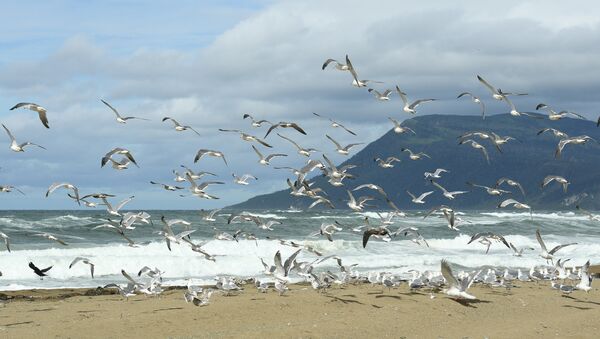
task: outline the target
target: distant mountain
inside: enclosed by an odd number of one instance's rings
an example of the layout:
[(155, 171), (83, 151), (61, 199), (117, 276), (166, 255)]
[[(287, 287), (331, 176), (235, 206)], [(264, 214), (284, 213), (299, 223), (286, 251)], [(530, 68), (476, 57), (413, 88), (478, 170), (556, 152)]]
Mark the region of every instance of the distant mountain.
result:
[[(314, 187), (322, 187), (337, 208), (347, 208), (348, 197), (346, 191), (364, 183), (373, 183), (383, 187), (392, 201), (401, 209), (426, 208), (442, 204), (462, 209), (494, 209), (501, 200), (510, 197), (529, 204), (535, 209), (573, 208), (577, 204), (590, 209), (600, 209), (600, 173), (600, 145), (592, 140), (584, 145), (567, 145), (560, 159), (555, 159), (555, 152), (559, 139), (550, 132), (536, 135), (543, 128), (551, 127), (562, 131), (571, 136), (588, 135), (596, 139), (600, 131), (593, 122), (575, 119), (548, 120), (547, 118), (515, 117), (505, 114), (489, 116), (484, 120), (476, 116), (436, 115), (417, 116), (402, 123), (417, 133), (396, 134), (391, 130), (340, 165), (351, 164), (358, 166), (350, 171), (357, 178), (353, 180), (344, 180), (345, 186), (333, 187), (320, 175), (313, 178)], [(245, 209), (285, 209), (291, 206), (305, 208), (313, 201), (308, 198), (291, 196), (288, 189), (258, 196), (231, 207)], [(482, 152), (467, 145), (458, 145), (458, 137), (468, 131), (490, 131), (502, 136), (511, 136), (517, 139), (502, 145), (502, 154), (487, 140), (473, 139), (485, 146), (490, 158), (490, 165), (486, 161)], [(490, 196), (482, 189), (467, 185), (466, 181), (492, 187), (500, 177), (508, 177), (521, 183), (525, 190), (525, 198), (515, 187), (502, 186), (514, 193), (496, 197)], [(424, 172), (433, 172), (437, 167), (450, 170), (436, 181), (450, 191), (465, 190), (471, 191), (448, 201), (424, 176)], [(561, 175), (571, 182), (566, 194), (558, 183), (553, 182), (542, 190), (541, 181), (548, 175)], [(395, 156), (403, 160), (390, 169), (383, 169), (374, 162), (374, 158)], [(411, 202), (406, 189), (417, 195), (426, 191), (435, 191), (426, 200), (425, 205), (416, 205)], [(410, 160), (407, 152), (401, 152), (401, 148), (427, 153), (432, 159)], [(366, 195), (379, 196), (376, 192), (368, 190), (355, 192), (355, 197)], [(382, 200), (373, 202), (378, 208), (388, 208)]]

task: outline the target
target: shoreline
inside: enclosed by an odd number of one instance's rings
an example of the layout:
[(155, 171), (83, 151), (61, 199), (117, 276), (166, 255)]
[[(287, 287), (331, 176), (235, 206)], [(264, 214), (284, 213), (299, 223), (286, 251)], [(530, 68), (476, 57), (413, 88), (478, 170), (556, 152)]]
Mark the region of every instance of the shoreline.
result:
[(125, 299), (113, 289), (83, 289), (33, 290), (11, 291), (0, 294), (0, 332), (9, 337), (82, 337), (116, 338), (125, 336), (134, 338), (175, 337), (345, 337), (441, 338), (558, 337), (597, 338), (598, 327), (597, 320), (600, 315), (600, 296), (597, 282), (589, 293), (578, 291), (566, 296), (550, 288), (550, 282), (515, 283), (512, 289), (485, 287), (477, 284), (469, 290), (480, 299), (474, 302), (455, 301), (442, 293), (434, 293), (432, 298), (427, 290), (410, 291), (406, 284), (390, 289), (363, 283), (341, 287), (335, 286), (324, 293), (319, 293), (306, 284), (293, 284), (287, 293), (280, 297), (272, 288), (268, 293), (259, 293), (252, 284), (244, 285), (244, 291), (228, 296), (215, 292), (208, 306), (198, 307), (184, 301), (185, 287), (169, 288), (158, 297), (139, 295)]

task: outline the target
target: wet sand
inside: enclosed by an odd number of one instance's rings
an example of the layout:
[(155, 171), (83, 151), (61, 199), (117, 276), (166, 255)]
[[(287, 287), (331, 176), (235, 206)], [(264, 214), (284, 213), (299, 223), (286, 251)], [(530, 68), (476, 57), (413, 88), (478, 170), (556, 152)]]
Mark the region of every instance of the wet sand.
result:
[(0, 337), (17, 338), (46, 338), (50, 337), (155, 338), (177, 337), (192, 338), (271, 338), (275, 337), (296, 338), (365, 338), (369, 337), (410, 338), (546, 338), (597, 338), (600, 315), (600, 293), (597, 289), (598, 284), (588, 293), (577, 291), (567, 296), (551, 289), (548, 282), (520, 284), (511, 289), (474, 286), (470, 291), (481, 300), (471, 303), (457, 302), (438, 292), (433, 300), (427, 291), (410, 292), (406, 285), (390, 290), (367, 284), (331, 288), (327, 293), (319, 293), (304, 285), (293, 285), (285, 296), (279, 296), (274, 290), (264, 295), (248, 284), (240, 294), (228, 296), (214, 293), (209, 306), (197, 307), (183, 300), (184, 289), (168, 290), (159, 297), (136, 296), (126, 300), (119, 295), (95, 295), (95, 289), (70, 289), (4, 292), (0, 297), (3, 301), (0, 310)]

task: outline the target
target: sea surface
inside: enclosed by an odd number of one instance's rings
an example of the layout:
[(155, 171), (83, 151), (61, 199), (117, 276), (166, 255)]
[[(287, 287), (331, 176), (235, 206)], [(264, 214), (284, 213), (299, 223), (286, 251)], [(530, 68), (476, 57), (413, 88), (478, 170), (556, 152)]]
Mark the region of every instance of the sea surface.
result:
[[(366, 249), (362, 248), (362, 235), (352, 232), (351, 228), (362, 224), (367, 215), (373, 225), (380, 225), (376, 212), (357, 213), (350, 211), (321, 211), (267, 210), (249, 212), (266, 220), (279, 220), (282, 225), (275, 225), (273, 231), (260, 230), (252, 222), (227, 224), (227, 217), (232, 211), (223, 210), (217, 213), (217, 222), (204, 222), (200, 211), (147, 211), (152, 217), (153, 225), (140, 225), (125, 233), (140, 247), (129, 247), (126, 241), (110, 229), (92, 229), (105, 222), (108, 215), (104, 210), (85, 211), (0, 211), (0, 230), (10, 236), (12, 252), (8, 253), (1, 242), (0, 279), (0, 290), (40, 288), (95, 287), (111, 283), (124, 283), (121, 268), (134, 275), (144, 266), (156, 267), (165, 272), (163, 276), (165, 285), (184, 285), (189, 278), (195, 283), (213, 284), (217, 275), (248, 277), (262, 276), (263, 268), (259, 258), (272, 265), (275, 252), (281, 250), (284, 257), (294, 252), (295, 248), (282, 245), (276, 239), (284, 239), (312, 245), (325, 255), (335, 254), (342, 257), (345, 265), (358, 264), (357, 269), (362, 272), (381, 271), (400, 273), (413, 269), (439, 271), (440, 260), (444, 258), (464, 268), (476, 268), (488, 265), (499, 267), (526, 268), (547, 263), (539, 255), (539, 246), (535, 237), (535, 230), (539, 228), (549, 248), (562, 243), (575, 242), (579, 244), (559, 250), (558, 257), (570, 258), (573, 265), (582, 265), (589, 259), (594, 263), (600, 263), (600, 222), (591, 220), (585, 215), (573, 212), (542, 212), (528, 213), (489, 211), (470, 211), (460, 215), (465, 221), (458, 232), (449, 229), (445, 219), (437, 214), (424, 219), (425, 211), (408, 211), (406, 217), (398, 218), (390, 230), (410, 226), (417, 227), (431, 247), (420, 246), (401, 237), (387, 243), (376, 239), (370, 241)], [(170, 252), (163, 238), (157, 232), (163, 227), (160, 219), (163, 215), (168, 219), (184, 219), (192, 223), (191, 228), (196, 230), (190, 237), (195, 243), (206, 242), (203, 248), (209, 253), (216, 256), (216, 262), (209, 261), (186, 245), (173, 244)], [(534, 247), (532, 251), (526, 251), (522, 257), (513, 256), (511, 250), (498, 243), (493, 243), (488, 254), (485, 254), (485, 246), (476, 242), (466, 245), (473, 233), (486, 231), (497, 232), (518, 247)], [(254, 233), (260, 240), (223, 241), (214, 239), (215, 229), (234, 233), (238, 228)], [(322, 222), (334, 222), (342, 223), (344, 230), (335, 234), (333, 242), (309, 235), (318, 230)], [(70, 262), (77, 256), (88, 257), (95, 265), (95, 278), (91, 279), (88, 265), (80, 263), (69, 269)], [(68, 247), (33, 235), (38, 232), (49, 232), (68, 242)], [(31, 261), (41, 268), (54, 266), (42, 281), (27, 265)], [(311, 260), (317, 257), (313, 254), (303, 250), (297, 260)], [(319, 269), (330, 269), (336, 273), (335, 261), (326, 261)], [(183, 231), (183, 226), (174, 226), (175, 231)]]

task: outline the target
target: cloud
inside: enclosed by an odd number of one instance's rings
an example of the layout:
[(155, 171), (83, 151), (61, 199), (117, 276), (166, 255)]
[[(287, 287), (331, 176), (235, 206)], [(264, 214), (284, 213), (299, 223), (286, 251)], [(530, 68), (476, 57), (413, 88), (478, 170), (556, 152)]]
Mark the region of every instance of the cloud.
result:
[[(284, 187), (288, 172), (260, 166), (250, 145), (234, 134), (217, 132), (218, 128), (238, 128), (263, 138), (265, 129), (253, 129), (241, 116), (246, 113), (273, 121), (296, 121), (308, 131), (306, 138), (292, 131), (281, 132), (303, 145), (332, 154), (334, 148), (324, 136), (327, 132), (342, 143), (373, 141), (392, 127), (387, 118), (407, 119), (396, 96), (389, 102), (377, 102), (366, 90), (352, 87), (349, 73), (320, 68), (324, 60), (331, 57), (342, 61), (348, 53), (361, 78), (384, 81), (377, 89), (399, 86), (413, 98), (433, 97), (440, 100), (420, 106), (418, 114), (479, 114), (479, 107), (466, 100), (457, 102), (456, 95), (468, 89), (485, 99), (490, 113), (507, 112), (506, 104), (489, 99), (487, 91), (475, 80), (478, 73), (503, 90), (527, 91), (532, 95), (515, 99), (516, 107), (530, 112), (539, 101), (595, 118), (600, 84), (599, 5), (579, 6), (577, 2), (547, 4), (534, 1), (504, 1), (500, 10), (498, 4), (432, 2), (417, 4), (406, 1), (382, 1), (375, 5), (363, 2), (284, 1), (271, 3), (247, 3), (237, 8), (212, 2), (205, 10), (193, 1), (178, 10), (164, 2), (156, 2), (136, 18), (140, 4), (114, 5), (117, 17), (88, 15), (79, 31), (66, 22), (77, 19), (66, 13), (59, 21), (60, 9), (47, 8), (46, 30), (35, 28), (40, 25), (11, 21), (12, 31), (8, 55), (0, 66), (0, 99), (7, 108), (20, 101), (34, 101), (48, 108), (51, 130), (44, 130), (33, 111), (4, 111), (2, 118), (19, 139), (35, 141), (49, 148), (16, 154), (0, 146), (4, 183), (26, 188), (27, 197), (1, 196), (5, 208), (73, 208), (74, 204), (63, 197), (42, 198), (46, 188), (52, 181), (71, 181), (85, 191), (100, 190), (136, 196), (131, 208), (208, 208), (241, 201), (253, 195)], [(160, 190), (147, 181), (173, 182), (171, 172), (182, 164), (216, 172), (228, 184), (209, 189), (221, 200), (209, 202)], [(100, 157), (116, 145), (130, 148), (142, 167), (119, 172), (99, 166)], [(287, 142), (271, 134), (267, 141), (290, 156), (272, 161), (275, 165), (301, 167), (304, 161)], [(232, 167), (227, 168), (218, 159), (204, 159), (193, 165), (194, 154), (200, 147), (224, 151)], [(102, 97), (124, 114), (145, 117), (153, 121), (132, 121), (123, 126), (115, 122), (113, 114), (99, 101)], [(356, 137), (331, 129), (326, 121), (313, 118), (312, 111), (337, 119), (360, 134)], [(231, 183), (231, 172), (256, 174), (260, 181), (241, 188)], [(170, 123), (159, 121), (167, 115), (196, 128), (201, 134), (174, 131)], [(107, 14), (105, 10), (90, 6), (80, 10)], [(36, 41), (41, 41), (38, 54), (32, 52)], [(195, 13), (206, 20), (190, 20)]]

